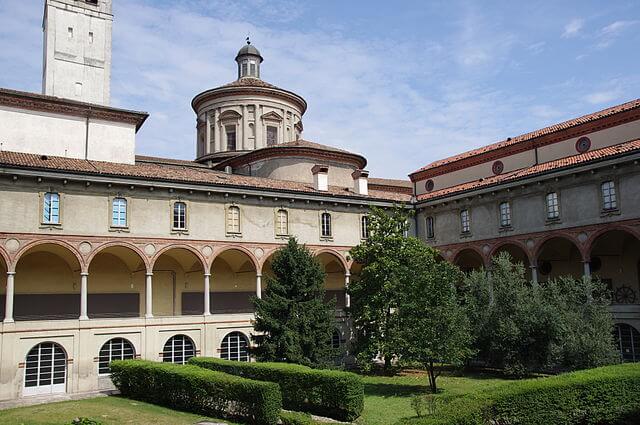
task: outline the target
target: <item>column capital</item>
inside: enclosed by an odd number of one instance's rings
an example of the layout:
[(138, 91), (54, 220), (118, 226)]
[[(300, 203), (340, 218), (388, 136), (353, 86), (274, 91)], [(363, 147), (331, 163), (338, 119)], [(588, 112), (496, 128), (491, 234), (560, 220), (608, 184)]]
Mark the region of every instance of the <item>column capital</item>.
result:
[(8, 271), (6, 274), (10, 276), (12, 276), (16, 275), (16, 272), (14, 271)]
[(262, 274), (260, 273), (256, 273), (256, 277), (257, 277), (261, 278), (262, 276)]
[(350, 272), (345, 272), (345, 277), (350, 277), (351, 276)]
[(210, 273), (204, 273), (204, 277), (210, 277), (213, 275)]
[(153, 276), (153, 272), (148, 272), (147, 271), (146, 276), (151, 277), (149, 276)]
[(80, 275), (83, 276), (89, 276), (89, 273), (87, 272), (81, 272)]

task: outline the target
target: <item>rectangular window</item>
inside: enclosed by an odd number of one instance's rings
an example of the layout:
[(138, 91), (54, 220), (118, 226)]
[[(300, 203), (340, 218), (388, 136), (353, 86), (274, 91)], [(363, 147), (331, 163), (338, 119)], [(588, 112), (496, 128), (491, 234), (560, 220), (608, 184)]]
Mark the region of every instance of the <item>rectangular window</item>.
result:
[(613, 181), (604, 181), (601, 186), (602, 190), (603, 208), (605, 210), (613, 210), (617, 209), (617, 200), (615, 184)]
[(246, 61), (242, 63), (241, 68), (241, 77), (243, 77), (247, 76), (247, 63)]
[(240, 233), (240, 211), (239, 207), (235, 206), (230, 206), (227, 211), (227, 233), (238, 234)]
[(258, 76), (256, 74), (256, 62), (254, 61), (250, 61), (250, 76), (254, 77)]
[(288, 235), (288, 213), (285, 209), (281, 209), (277, 211), (276, 218), (276, 235), (281, 236)]
[(186, 204), (183, 202), (175, 202), (173, 210), (173, 228), (176, 230), (186, 230)]
[(112, 204), (112, 227), (127, 227), (127, 200), (123, 198), (114, 198)]
[(88, 35), (88, 40), (89, 44), (93, 44), (94, 40), (94, 34), (93, 32), (89, 32)]
[(271, 126), (267, 126), (267, 146), (273, 146), (277, 144), (277, 134), (278, 130), (277, 127)]
[(559, 205), (558, 196), (556, 192), (552, 192), (547, 194), (546, 198), (547, 214), (547, 219), (551, 220), (559, 218)]
[(469, 211), (470, 210), (466, 209), (460, 212), (460, 216), (461, 230), (462, 233), (470, 233), (470, 220)]
[(45, 193), (43, 201), (43, 223), (50, 224), (60, 224), (60, 198), (58, 193)]
[(331, 215), (328, 213), (322, 213), (321, 218), (321, 236), (324, 237), (331, 237), (332, 235), (331, 222)]
[(500, 226), (503, 227), (510, 227), (511, 225), (511, 218), (510, 203), (508, 202), (503, 202), (499, 204), (500, 216)]
[(75, 95), (78, 96), (82, 96), (82, 90), (83, 86), (82, 83), (78, 82), (76, 82), (75, 85)]
[(426, 228), (427, 238), (432, 239), (435, 237), (434, 217), (427, 217), (426, 220)]
[(236, 149), (236, 127), (234, 126), (227, 126), (226, 128), (227, 146), (227, 150), (230, 151), (235, 151)]
[(68, 27), (68, 38), (71, 39), (72, 39), (74, 34), (74, 30), (73, 27)]
[(369, 219), (367, 215), (361, 217), (361, 238), (364, 239), (368, 239), (369, 237)]

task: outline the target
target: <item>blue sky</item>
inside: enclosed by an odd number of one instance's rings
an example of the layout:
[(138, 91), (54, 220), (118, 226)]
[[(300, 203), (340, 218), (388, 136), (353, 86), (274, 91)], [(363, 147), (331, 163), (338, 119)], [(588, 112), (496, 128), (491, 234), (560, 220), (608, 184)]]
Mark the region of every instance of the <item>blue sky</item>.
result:
[[(152, 115), (138, 135), (137, 152), (141, 154), (192, 159), (195, 151), (195, 118), (189, 102), (200, 91), (232, 81), (237, 76), (233, 59), (248, 33), (265, 58), (261, 74), (264, 80), (303, 95), (310, 105), (304, 120), (306, 139), (355, 151), (366, 156), (373, 176), (400, 178), (431, 161), (640, 97), (640, 4), (637, 0), (597, 1), (408, 1), (172, 0), (114, 0), (113, 106), (147, 111)], [(0, 87), (40, 92), (41, 88), (43, 0), (0, 0)]]

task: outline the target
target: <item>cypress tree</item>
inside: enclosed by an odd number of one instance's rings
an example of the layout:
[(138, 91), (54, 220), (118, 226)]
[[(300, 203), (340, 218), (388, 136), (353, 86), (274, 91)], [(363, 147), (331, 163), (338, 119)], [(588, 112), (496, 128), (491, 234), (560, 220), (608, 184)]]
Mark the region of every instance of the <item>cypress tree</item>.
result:
[(308, 249), (304, 245), (300, 245), (295, 238), (291, 238), (286, 246), (280, 249), (275, 255), (272, 263), (273, 277), (267, 277), (267, 285), (262, 299), (253, 298), (256, 316), (254, 329), (263, 335), (252, 335), (257, 347), (252, 351), (259, 361), (272, 361), (294, 363), (312, 366), (328, 365), (336, 357), (330, 343), (332, 334), (335, 327), (335, 300), (325, 301), (324, 279), (325, 274), (321, 265)]

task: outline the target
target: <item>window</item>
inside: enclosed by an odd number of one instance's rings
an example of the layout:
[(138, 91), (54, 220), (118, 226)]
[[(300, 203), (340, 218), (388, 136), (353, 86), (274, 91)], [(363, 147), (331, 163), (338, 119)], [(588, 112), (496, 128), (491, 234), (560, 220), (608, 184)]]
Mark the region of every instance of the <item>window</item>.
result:
[(73, 27), (68, 27), (68, 38), (71, 39), (72, 39), (74, 34), (74, 30)]
[(617, 209), (617, 201), (615, 185), (614, 181), (604, 181), (601, 186), (602, 190), (603, 210), (613, 210)]
[(78, 96), (82, 96), (82, 92), (83, 84), (79, 82), (76, 82), (75, 85), (75, 95)]
[(508, 202), (503, 202), (499, 204), (500, 216), (500, 226), (503, 227), (510, 227), (511, 225), (511, 216), (510, 203)]
[(45, 394), (65, 392), (66, 388), (67, 357), (65, 352), (61, 346), (55, 343), (50, 342), (46, 342), (37, 345), (28, 352), (25, 363), (24, 388), (23, 395)]
[(60, 197), (58, 193), (53, 193), (45, 193), (43, 201), (43, 223), (50, 224), (60, 224)]
[(426, 230), (427, 238), (432, 239), (435, 237), (435, 233), (434, 218), (430, 216), (426, 218)]
[(277, 144), (277, 131), (278, 131), (277, 127), (273, 126), (267, 126), (267, 146), (273, 146)]
[(178, 230), (187, 230), (186, 221), (186, 210), (187, 208), (185, 202), (175, 202), (173, 208), (173, 229)]
[(254, 77), (258, 76), (256, 74), (256, 63), (255, 61), (251, 61), (249, 62), (250, 68), (250, 76)]
[(248, 62), (244, 61), (241, 66), (241, 75), (242, 77), (247, 76), (247, 63)]
[(402, 225), (402, 230), (403, 236), (404, 238), (408, 238), (410, 225), (408, 221), (409, 220), (405, 220), (403, 227)]
[(470, 221), (469, 210), (465, 209), (460, 212), (461, 233), (470, 233)]
[(335, 329), (332, 334), (331, 345), (333, 349), (339, 349), (341, 345), (341, 338), (339, 330)]
[(620, 353), (622, 361), (627, 362), (636, 362), (640, 361), (640, 333), (634, 327), (627, 324), (616, 324), (614, 328), (614, 341)]
[(232, 332), (224, 337), (221, 347), (221, 359), (246, 362), (249, 361), (248, 345), (248, 340), (241, 332)]
[(331, 216), (330, 214), (325, 212), (326, 213), (322, 213), (321, 218), (321, 236), (327, 238), (332, 236), (331, 221)]
[(369, 220), (368, 216), (365, 215), (361, 217), (361, 238), (364, 239), (368, 239), (369, 237)]
[(559, 218), (559, 208), (558, 195), (555, 191), (547, 194), (546, 199), (547, 215), (547, 219), (551, 220)]
[(99, 357), (98, 370), (99, 374), (110, 374), (110, 362), (114, 360), (127, 360), (135, 358), (135, 351), (133, 345), (128, 340), (121, 338), (114, 338), (105, 343), (100, 350)]
[(177, 364), (184, 364), (188, 362), (188, 360), (195, 356), (195, 347), (193, 341), (185, 335), (176, 335), (169, 339), (164, 346), (162, 354), (163, 362), (167, 362)]
[(127, 200), (123, 198), (113, 198), (112, 205), (112, 227), (127, 227)]
[(281, 236), (288, 235), (288, 212), (283, 209), (279, 209), (276, 214), (276, 235)]
[(89, 44), (93, 44), (94, 40), (94, 34), (93, 32), (89, 32), (88, 35), (88, 40)]
[(234, 126), (226, 126), (227, 148), (228, 151), (235, 151), (236, 149), (236, 127)]
[(238, 234), (240, 233), (240, 208), (236, 206), (230, 206), (227, 210), (227, 233)]

